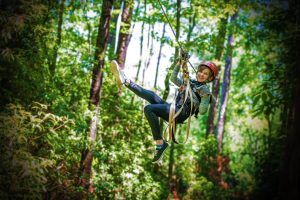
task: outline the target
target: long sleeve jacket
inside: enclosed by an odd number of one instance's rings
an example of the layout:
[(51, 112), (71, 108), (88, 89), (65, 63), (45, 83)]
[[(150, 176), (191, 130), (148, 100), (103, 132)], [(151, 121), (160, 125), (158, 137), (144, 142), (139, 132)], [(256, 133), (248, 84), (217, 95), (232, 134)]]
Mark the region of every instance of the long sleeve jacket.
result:
[[(190, 79), (190, 83), (192, 91), (193, 105), (195, 111), (198, 107), (199, 109), (199, 114), (203, 115), (207, 112), (210, 102), (210, 93), (211, 95), (208, 85), (205, 83), (201, 83), (195, 80)], [(178, 79), (179, 68), (180, 70), (180, 65), (176, 64), (173, 71), (171, 76), (170, 79), (175, 85), (179, 87), (183, 85), (183, 80), (179, 78)], [(182, 106), (182, 102), (180, 102), (180, 98), (176, 98), (176, 103), (178, 106)], [(185, 91), (184, 92), (185, 88), (183, 90), (179, 92), (178, 96), (183, 96)], [(186, 101), (190, 102), (190, 98)]]

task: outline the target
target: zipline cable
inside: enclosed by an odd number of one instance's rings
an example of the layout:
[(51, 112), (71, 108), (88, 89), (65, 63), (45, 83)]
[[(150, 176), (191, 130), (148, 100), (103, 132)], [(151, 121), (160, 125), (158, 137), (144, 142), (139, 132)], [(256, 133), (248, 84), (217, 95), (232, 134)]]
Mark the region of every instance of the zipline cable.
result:
[[(162, 4), (160, 0), (158, 0), (159, 4), (168, 23), (171, 29), (174, 36), (175, 36), (175, 40), (179, 46), (181, 51), (180, 60), (180, 64), (182, 68), (183, 72), (183, 79), (185, 83), (186, 81), (186, 87), (184, 95), (184, 100), (183, 105), (184, 105), (188, 97), (189, 96), (190, 96), (191, 106), (190, 114), (189, 114), (187, 127), (186, 132), (186, 137), (183, 143), (184, 144), (187, 140), (189, 136), (191, 120), (193, 106), (192, 89), (190, 83), (188, 69), (187, 64), (188, 62), (193, 69), (195, 73), (196, 72), (197, 72), (189, 61), (189, 57), (190, 57), (184, 50), (181, 43), (177, 40), (176, 34), (173, 28)], [(176, 124), (175, 120), (178, 115), (182, 112), (183, 106), (176, 112), (175, 105), (175, 99), (178, 97), (175, 97), (173, 102), (170, 107), (170, 111), (168, 123), (169, 135), (169, 139), (172, 139), (174, 143), (179, 144), (176, 140), (175, 136), (176, 132)], [(167, 140), (167, 134), (165, 129), (164, 135), (164, 139)]]
[[(186, 54), (182, 46), (181, 42), (177, 40), (176, 34), (172, 26), (168, 17), (160, 0), (158, 0), (160, 6), (162, 10), (165, 17), (166, 18), (169, 25), (175, 38), (175, 41), (178, 43), (181, 50), (183, 54)], [(193, 68), (194, 72), (197, 72), (193, 66), (190, 62), (191, 61), (187, 60), (191, 67)]]

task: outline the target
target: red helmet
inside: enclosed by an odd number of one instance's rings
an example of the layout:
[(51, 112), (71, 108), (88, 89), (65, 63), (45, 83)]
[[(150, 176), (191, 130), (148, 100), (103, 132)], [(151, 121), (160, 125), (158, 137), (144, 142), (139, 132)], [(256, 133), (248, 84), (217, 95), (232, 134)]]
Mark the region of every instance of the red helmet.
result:
[(201, 65), (198, 66), (205, 66), (209, 68), (213, 73), (213, 79), (211, 80), (214, 80), (218, 73), (218, 69), (215, 63), (214, 63), (210, 61), (205, 61), (199, 64)]

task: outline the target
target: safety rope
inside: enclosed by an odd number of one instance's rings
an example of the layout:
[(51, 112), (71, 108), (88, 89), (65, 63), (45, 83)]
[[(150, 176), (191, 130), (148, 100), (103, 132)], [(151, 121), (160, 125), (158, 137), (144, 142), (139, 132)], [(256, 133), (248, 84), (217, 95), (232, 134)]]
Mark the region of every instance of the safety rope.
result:
[[(169, 141), (174, 140), (172, 141), (178, 144), (178, 143), (175, 137), (176, 133), (176, 122), (175, 120), (179, 115), (182, 111), (188, 96), (190, 96), (191, 106), (191, 108), (188, 120), (186, 132), (186, 137), (183, 143), (184, 144), (187, 140), (189, 136), (190, 126), (193, 107), (193, 102), (192, 91), (190, 83), (189, 73), (187, 63), (189, 63), (193, 70), (196, 72), (195, 68), (193, 66), (190, 62), (189, 60), (189, 56), (184, 50), (180, 41), (177, 40), (176, 34), (173, 28), (162, 4), (160, 0), (158, 0), (158, 2), (169, 25), (171, 29), (176, 41), (180, 48), (181, 52), (181, 54), (180, 63), (183, 75), (183, 84), (186, 83), (184, 97), (184, 101), (180, 109), (176, 112), (176, 100), (177, 96), (176, 95), (170, 107), (169, 122), (168, 127), (169, 137)], [(165, 129), (164, 135), (164, 139), (167, 140), (167, 133)]]
[[(177, 42), (179, 46), (182, 53), (185, 54), (186, 54), (186, 53), (182, 46), (181, 42), (177, 40), (175, 31), (174, 30), (167, 15), (163, 6), (162, 5), (161, 1), (159, 0), (158, 1), (158, 2), (163, 12), (164, 16), (167, 20), (168, 24), (170, 27), (175, 38), (176, 44)], [(193, 66), (188, 59), (187, 63), (188, 62), (194, 71), (195, 72), (196, 72), (195, 68)]]
[(167, 140), (167, 133), (165, 129), (164, 136), (164, 140), (169, 141), (174, 140), (172, 141), (178, 144), (178, 142), (175, 137), (176, 133), (176, 119), (182, 111), (187, 99), (189, 95), (190, 96), (191, 106), (191, 108), (188, 120), (186, 132), (186, 136), (184, 141), (183, 144), (185, 144), (188, 139), (189, 136), (191, 119), (193, 107), (194, 101), (193, 103), (192, 91), (190, 83), (190, 79), (187, 64), (187, 60), (186, 58), (180, 60), (180, 65), (182, 70), (183, 76), (183, 82), (186, 83), (184, 95), (184, 100), (182, 105), (178, 111), (176, 113), (176, 102), (177, 94), (171, 104), (170, 109), (168, 124), (168, 130), (169, 140)]

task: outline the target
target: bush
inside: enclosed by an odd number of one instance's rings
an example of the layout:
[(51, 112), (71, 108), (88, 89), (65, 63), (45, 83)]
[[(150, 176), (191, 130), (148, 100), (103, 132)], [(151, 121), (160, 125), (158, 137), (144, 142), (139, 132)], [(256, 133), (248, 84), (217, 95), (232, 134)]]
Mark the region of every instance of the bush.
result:
[[(0, 142), (1, 140), (0, 151), (1, 155), (0, 159), (1, 163), (0, 170), (0, 183), (1, 199), (41, 199), (47, 193), (53, 192), (57, 193), (65, 187), (68, 181), (68, 174), (64, 173), (68, 167), (72, 166), (71, 160), (72, 156), (68, 157), (68, 154), (72, 153), (68, 148), (70, 143), (76, 139), (72, 130), (74, 125), (73, 121), (65, 117), (60, 117), (52, 114), (47, 111), (47, 106), (35, 102), (28, 112), (21, 105), (9, 104), (0, 114)], [(70, 167), (68, 170), (71, 171)]]

